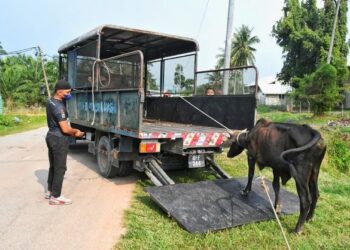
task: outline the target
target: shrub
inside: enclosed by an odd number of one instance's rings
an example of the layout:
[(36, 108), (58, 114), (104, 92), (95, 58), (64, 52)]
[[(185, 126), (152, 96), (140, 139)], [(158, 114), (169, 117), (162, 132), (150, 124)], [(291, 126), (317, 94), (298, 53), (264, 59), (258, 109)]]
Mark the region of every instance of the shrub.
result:
[(341, 133), (337, 132), (335, 132), (331, 137), (328, 143), (327, 148), (328, 153), (329, 157), (329, 162), (331, 166), (336, 168), (340, 171), (344, 173), (349, 173), (350, 167), (350, 147), (348, 143), (342, 139)]
[(323, 64), (313, 73), (309, 75), (305, 75), (303, 79), (295, 79), (296, 82), (298, 82), (299, 87), (295, 89), (293, 94), (295, 98), (302, 100), (309, 100), (311, 104), (311, 109), (315, 115), (321, 115), (332, 108), (340, 102), (342, 98), (340, 94), (340, 89), (337, 83), (337, 70), (331, 65), (327, 64)]
[(9, 126), (14, 126), (15, 124), (15, 119), (14, 121), (13, 117), (8, 116), (4, 115), (0, 115), (0, 126), (11, 127)]

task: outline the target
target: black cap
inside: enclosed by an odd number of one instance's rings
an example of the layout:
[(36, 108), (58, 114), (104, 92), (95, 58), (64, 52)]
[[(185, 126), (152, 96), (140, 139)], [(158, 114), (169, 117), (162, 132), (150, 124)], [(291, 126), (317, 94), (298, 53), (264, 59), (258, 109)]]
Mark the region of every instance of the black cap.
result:
[(55, 91), (57, 90), (68, 89), (72, 89), (71, 85), (65, 80), (58, 80), (55, 85)]

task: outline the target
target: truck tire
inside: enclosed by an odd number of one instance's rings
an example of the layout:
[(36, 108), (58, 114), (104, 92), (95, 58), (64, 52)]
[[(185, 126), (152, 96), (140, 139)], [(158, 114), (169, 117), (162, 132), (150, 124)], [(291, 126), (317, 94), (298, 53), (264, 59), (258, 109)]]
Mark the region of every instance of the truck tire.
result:
[(117, 171), (116, 175), (120, 177), (124, 177), (129, 175), (132, 172), (133, 168), (133, 162), (131, 161), (120, 161), (119, 163), (119, 167), (115, 168), (117, 169)]
[(116, 167), (112, 166), (111, 159), (111, 152), (112, 148), (109, 140), (107, 136), (102, 136), (99, 140), (97, 148), (97, 156), (98, 168), (100, 173), (103, 177), (110, 178), (115, 177), (118, 171)]

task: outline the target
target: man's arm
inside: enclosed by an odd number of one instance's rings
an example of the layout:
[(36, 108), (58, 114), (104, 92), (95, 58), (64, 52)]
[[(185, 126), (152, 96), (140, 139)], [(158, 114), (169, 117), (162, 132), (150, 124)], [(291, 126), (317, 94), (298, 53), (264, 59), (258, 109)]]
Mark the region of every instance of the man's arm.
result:
[(85, 133), (81, 131), (78, 129), (71, 128), (68, 123), (67, 120), (64, 120), (59, 122), (60, 127), (63, 133), (69, 135), (80, 138), (80, 137), (84, 136)]

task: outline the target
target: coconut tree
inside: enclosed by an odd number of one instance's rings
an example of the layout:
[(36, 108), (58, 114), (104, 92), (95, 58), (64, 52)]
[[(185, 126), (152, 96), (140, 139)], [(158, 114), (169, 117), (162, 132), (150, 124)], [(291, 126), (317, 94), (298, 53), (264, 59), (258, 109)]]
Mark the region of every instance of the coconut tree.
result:
[(6, 54), (6, 52), (3, 48), (1, 44), (1, 41), (0, 43), (0, 56), (2, 54)]
[[(257, 36), (253, 36), (252, 33), (253, 29), (250, 29), (247, 25), (243, 25), (234, 33), (233, 38), (231, 45), (230, 67), (236, 67), (243, 66), (254, 65), (255, 59), (254, 54), (256, 50), (253, 46), (260, 42), (260, 40)], [(244, 92), (244, 81), (242, 71), (235, 71), (231, 72), (230, 81), (229, 85), (230, 93), (237, 94)], [(221, 49), (222, 53), (217, 56), (218, 60), (216, 67), (223, 68), (224, 64), (224, 56), (223, 49)], [(239, 88), (242, 91), (238, 91)]]
[[(255, 59), (254, 54), (256, 50), (253, 46), (260, 42), (260, 39), (256, 36), (252, 36), (253, 29), (250, 29), (247, 25), (242, 25), (233, 36), (233, 39), (231, 45), (230, 67), (245, 66), (250, 65), (254, 65)], [(224, 53), (217, 55), (218, 61), (217, 65), (222, 68), (224, 64)], [(220, 50), (223, 51), (223, 49)]]

